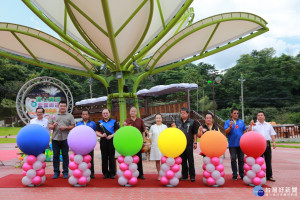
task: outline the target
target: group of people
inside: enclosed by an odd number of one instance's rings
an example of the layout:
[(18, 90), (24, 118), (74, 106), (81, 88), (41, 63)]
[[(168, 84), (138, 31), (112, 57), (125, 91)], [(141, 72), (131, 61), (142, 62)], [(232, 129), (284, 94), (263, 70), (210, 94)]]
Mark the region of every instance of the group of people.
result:
[[(68, 132), (76, 126), (83, 125), (90, 126), (100, 138), (100, 146), (102, 162), (102, 171), (104, 179), (110, 178), (115, 180), (116, 168), (116, 160), (115, 158), (118, 154), (115, 149), (113, 143), (114, 133), (120, 128), (116, 120), (110, 118), (110, 112), (107, 108), (102, 111), (102, 115), (103, 119), (96, 123), (90, 120), (88, 110), (82, 110), (81, 116), (82, 120), (76, 124), (74, 118), (71, 114), (66, 112), (67, 108), (67, 104), (65, 101), (59, 102), (59, 113), (49, 120), (43, 118), (44, 108), (36, 108), (37, 118), (32, 119), (30, 123), (39, 124), (48, 129), (53, 130), (52, 140), (53, 154), (53, 164), (54, 172), (53, 179), (60, 177), (60, 152), (62, 153), (63, 161), (63, 178), (68, 178), (69, 153), (69, 147), (67, 142)], [(231, 118), (225, 122), (224, 129), (228, 139), (232, 171), (232, 179), (237, 180), (239, 174), (240, 178), (244, 178), (244, 172), (243, 168), (244, 162), (244, 155), (240, 147), (239, 141), (244, 132), (253, 130), (262, 134), (266, 138), (267, 148), (263, 155), (265, 158), (267, 168), (266, 171), (267, 180), (275, 181), (272, 176), (271, 155), (271, 148), (270, 141), (273, 140), (273, 148), (276, 148), (275, 137), (276, 134), (271, 124), (265, 122), (265, 116), (263, 112), (258, 112), (257, 117), (258, 122), (251, 121), (248, 131), (242, 119), (238, 119), (238, 109), (232, 109), (231, 114)], [(180, 118), (173, 123), (171, 127), (176, 127), (182, 131), (185, 135), (187, 140), (187, 145), (185, 150), (180, 156), (182, 159), (182, 176), (181, 180), (187, 180), (190, 178), (191, 183), (195, 181), (195, 169), (193, 152), (197, 147), (197, 139), (208, 131), (213, 130), (219, 131), (219, 128), (213, 122), (213, 116), (209, 112), (205, 117), (205, 124), (198, 126), (194, 120), (189, 117), (189, 110), (186, 108), (181, 108), (180, 114)], [(159, 174), (161, 162), (160, 161), (162, 155), (158, 147), (158, 140), (159, 134), (168, 127), (162, 123), (163, 119), (161, 114), (156, 114), (155, 119), (155, 124), (151, 126), (148, 132), (142, 119), (137, 116), (137, 108), (131, 106), (130, 113), (130, 117), (123, 122), (123, 126), (133, 126), (141, 132), (144, 142), (146, 141), (146, 135), (151, 141), (151, 145), (150, 160), (155, 161), (157, 171)], [(139, 173), (138, 179), (145, 179), (143, 171), (142, 154), (142, 149), (137, 154), (139, 157), (138, 169)], [(94, 151), (88, 153), (92, 156), (91, 167), (91, 178), (95, 178), (94, 163)], [(238, 166), (236, 161), (238, 159)], [(161, 178), (158, 176), (158, 180)]]

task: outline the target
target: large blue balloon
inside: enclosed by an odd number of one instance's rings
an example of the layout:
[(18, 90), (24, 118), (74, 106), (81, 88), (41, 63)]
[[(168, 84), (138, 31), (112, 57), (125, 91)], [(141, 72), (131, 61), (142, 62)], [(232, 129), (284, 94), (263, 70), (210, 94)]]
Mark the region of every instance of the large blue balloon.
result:
[(43, 152), (48, 146), (50, 141), (50, 135), (46, 128), (40, 125), (36, 124), (29, 124), (21, 129), (18, 134), (16, 140), (18, 146), (22, 152), (28, 155), (34, 155), (36, 156)]

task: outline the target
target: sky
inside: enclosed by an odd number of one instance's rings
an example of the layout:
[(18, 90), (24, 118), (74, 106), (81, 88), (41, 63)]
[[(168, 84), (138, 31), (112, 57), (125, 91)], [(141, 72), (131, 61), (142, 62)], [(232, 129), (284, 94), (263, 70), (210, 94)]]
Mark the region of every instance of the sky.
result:
[[(228, 12), (247, 12), (255, 14), (263, 18), (268, 22), (269, 32), (236, 46), (195, 62), (196, 63), (203, 62), (215, 65), (216, 69), (220, 70), (227, 69), (234, 66), (241, 55), (251, 53), (252, 50), (260, 50), (272, 47), (276, 50), (276, 56), (280, 56), (282, 53), (294, 56), (300, 52), (300, 0), (225, 0), (194, 0), (191, 6), (194, 8), (195, 16), (194, 22), (217, 14)], [(41, 30), (57, 37), (56, 33), (53, 31), (29, 10), (21, 0), (0, 0), (0, 6), (1, 10), (0, 15), (0, 22), (7, 22), (20, 24)]]

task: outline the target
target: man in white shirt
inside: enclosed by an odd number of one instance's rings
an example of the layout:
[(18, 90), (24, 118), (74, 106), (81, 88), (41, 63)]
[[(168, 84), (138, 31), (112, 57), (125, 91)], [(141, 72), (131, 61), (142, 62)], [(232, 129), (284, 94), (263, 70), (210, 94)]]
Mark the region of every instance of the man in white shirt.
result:
[(42, 126), (47, 129), (48, 133), (49, 132), (49, 128), (48, 123), (49, 123), (47, 119), (43, 117), (43, 116), (45, 112), (44, 108), (40, 107), (38, 107), (37, 109), (36, 107), (36, 112), (37, 118), (35, 118), (30, 120), (30, 124), (38, 124)]
[(275, 137), (276, 133), (273, 128), (273, 126), (269, 123), (265, 122), (265, 115), (263, 111), (259, 111), (257, 114), (257, 123), (254, 123), (253, 119), (250, 123), (249, 131), (253, 130), (263, 135), (266, 140), (267, 144), (266, 150), (262, 156), (266, 157), (265, 158), (266, 166), (266, 176), (267, 180), (275, 182), (275, 179), (273, 179), (272, 174), (272, 164), (271, 166), (272, 152), (270, 142), (272, 139), (273, 143), (273, 149), (277, 148), (276, 147)]

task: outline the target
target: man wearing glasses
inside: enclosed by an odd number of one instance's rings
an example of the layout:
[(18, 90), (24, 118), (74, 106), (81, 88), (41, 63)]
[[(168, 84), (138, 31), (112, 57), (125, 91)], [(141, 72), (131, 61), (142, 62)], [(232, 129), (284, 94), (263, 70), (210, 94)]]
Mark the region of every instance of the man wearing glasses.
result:
[(238, 119), (239, 112), (238, 109), (234, 108), (231, 111), (231, 118), (226, 121), (224, 126), (225, 132), (225, 133), (228, 137), (229, 149), (231, 160), (232, 175), (233, 174), (232, 180), (237, 180), (238, 175), (237, 172), (237, 164), (236, 160), (238, 159), (238, 163), (239, 175), (242, 180), (244, 176), (244, 168), (243, 170), (244, 162), (244, 154), (241, 149), (240, 146), (240, 139), (242, 136), (245, 131), (246, 133), (246, 127), (243, 121), (244, 120)]
[(30, 120), (30, 124), (38, 124), (42, 126), (47, 129), (48, 133), (49, 131), (48, 121), (47, 119), (43, 117), (45, 112), (44, 108), (40, 107), (36, 108), (36, 113), (37, 117), (33, 119)]

